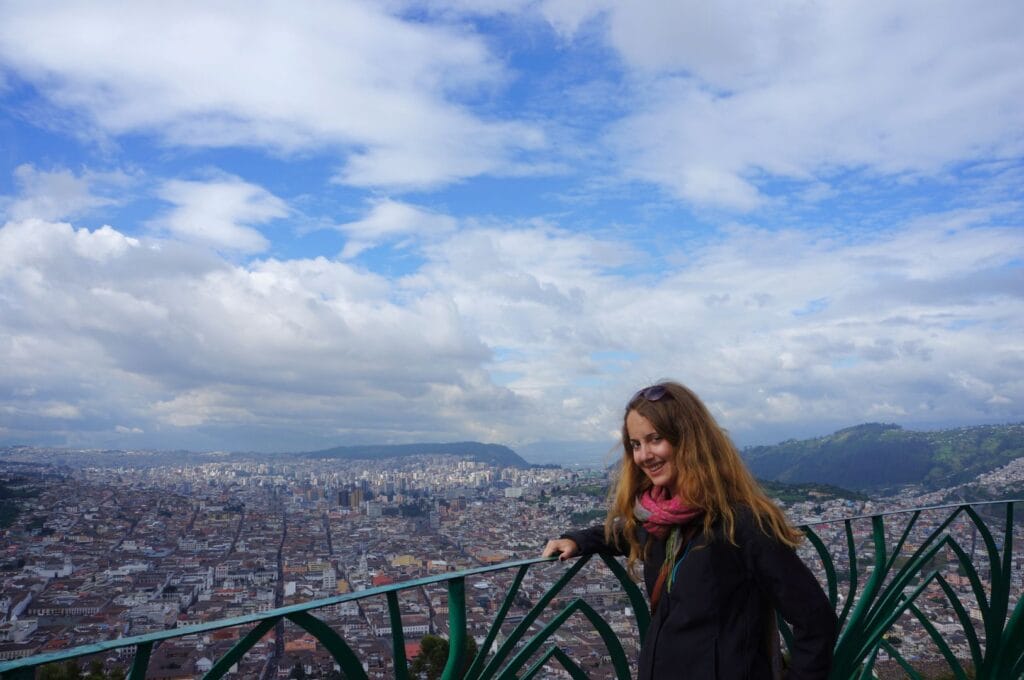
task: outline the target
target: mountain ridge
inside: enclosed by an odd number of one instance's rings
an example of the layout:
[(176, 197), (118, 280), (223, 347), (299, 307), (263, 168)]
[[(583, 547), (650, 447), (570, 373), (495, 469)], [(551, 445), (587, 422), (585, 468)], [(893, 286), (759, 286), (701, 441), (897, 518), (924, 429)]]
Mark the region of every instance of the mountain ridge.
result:
[(759, 478), (790, 483), (816, 482), (830, 484), (856, 490), (875, 489), (912, 483), (935, 488), (963, 483), (980, 474), (994, 469), (1024, 455), (1024, 423), (971, 426), (929, 431), (913, 431), (891, 423), (865, 423), (839, 430), (827, 436), (801, 440), (790, 439), (775, 445), (746, 447), (741, 453), (751, 471)]
[(389, 445), (360, 445), (340, 446), (316, 451), (304, 452), (298, 455), (310, 458), (336, 458), (348, 460), (370, 460), (390, 458), (402, 458), (420, 455), (453, 455), (481, 462), (507, 467), (526, 468), (534, 467), (508, 446), (468, 441), (443, 443), (420, 443)]

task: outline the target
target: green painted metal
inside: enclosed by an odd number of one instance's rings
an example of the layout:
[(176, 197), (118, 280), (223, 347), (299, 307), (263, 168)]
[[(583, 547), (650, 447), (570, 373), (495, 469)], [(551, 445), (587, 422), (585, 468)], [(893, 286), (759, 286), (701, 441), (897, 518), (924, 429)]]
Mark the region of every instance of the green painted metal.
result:
[(650, 613), (649, 606), (642, 592), (619, 561), (608, 555), (599, 555), (607, 566), (617, 578), (628, 597), (637, 623), (639, 639), (643, 640), (646, 636), (650, 621)]
[(859, 583), (858, 568), (858, 564), (855, 539), (852, 526), (852, 520), (844, 520), (844, 528), (847, 541), (847, 555), (850, 567), (849, 572), (849, 587), (843, 609), (839, 617), (839, 623), (840, 629), (844, 628), (849, 615), (857, 596)]
[(522, 680), (529, 680), (545, 667), (549, 660), (553, 658), (561, 664), (574, 680), (588, 680), (588, 676), (559, 646), (552, 647), (532, 665), (524, 674)]
[(962, 666), (933, 624), (927, 618), (918, 607), (910, 605), (910, 610), (935, 643), (953, 672), (956, 680), (969, 680)]
[[(987, 524), (975, 508), (968, 505), (944, 506), (915, 510), (895, 547), (888, 555), (884, 540), (885, 520), (891, 513), (871, 517), (874, 550), (872, 575), (846, 621), (836, 649), (832, 678), (870, 677), (879, 650), (883, 649), (906, 669), (908, 664), (893, 646), (886, 643), (884, 635), (900, 617), (909, 612), (927, 633), (955, 678), (975, 677), (979, 680), (1002, 680), (1019, 677), (1024, 663), (1024, 610), (1020, 598), (1008, 619), (1015, 501), (1007, 502), (1003, 523), (1003, 547), (1001, 552)], [(938, 585), (963, 630), (970, 652), (970, 670), (958, 659), (945, 639), (914, 602), (930, 585)], [(938, 571), (929, 567), (939, 555), (952, 556), (959, 570), (968, 580), (973, 598), (981, 614), (984, 643), (979, 637), (962, 598)], [(987, 588), (974, 560), (948, 530), (954, 522), (966, 518), (982, 540), (990, 584)], [(912, 529), (919, 522), (923, 511), (948, 513), (909, 556), (901, 554)], [(853, 532), (848, 528), (848, 543), (853, 551)], [(857, 576), (851, 568), (851, 590)], [(900, 568), (895, 568), (901, 559), (905, 560)], [(824, 560), (832, 559), (819, 551)]]
[(999, 664), (1002, 668), (1011, 668), (1010, 677), (1016, 677), (1024, 676), (1024, 597), (1020, 597), (1010, 617), (1002, 637)]
[(909, 680), (923, 680), (920, 675), (904, 658), (892, 644), (886, 641), (882, 641), (882, 648), (893, 658), (899, 663), (903, 671), (906, 673)]
[(858, 677), (858, 680), (870, 680), (874, 677), (874, 673), (872, 672), (872, 668), (878, 653), (878, 647), (875, 647), (872, 651), (867, 663), (862, 668)]
[(485, 667), (480, 676), (481, 680), (488, 680), (494, 677), (507, 657), (514, 647), (523, 637), (528, 629), (569, 581), (576, 575), (589, 560), (589, 555), (575, 561), (556, 582), (540, 599), (531, 609), (496, 652), (494, 656)]
[(409, 676), (408, 664), (405, 652), (405, 639), (398, 598), (396, 590), (386, 593), (392, 637), (392, 645), (394, 665), (395, 680), (408, 680)]
[(137, 646), (131, 669), (127, 680), (143, 680), (145, 677), (152, 650), (153, 643), (142, 643)]
[(521, 566), (553, 561), (558, 558), (532, 558), (470, 569), (455, 573), (432, 576), (396, 584), (391, 584), (333, 597), (279, 608), (263, 612), (187, 626), (141, 635), (108, 640), (51, 653), (0, 663), (0, 677), (7, 678), (7, 673), (19, 668), (40, 666), (45, 664), (64, 661), (127, 647), (136, 647), (141, 644), (166, 640), (261, 622), (268, 618), (280, 618), (294, 612), (307, 611), (375, 596), (385, 595), (389, 592), (446, 582), (452, 578), (460, 577), (464, 578)]
[[(868, 614), (860, 619), (854, 618), (852, 622), (861, 624), (857, 629), (859, 636), (850, 636), (851, 644), (844, 648), (841, 641), (837, 651), (837, 657), (840, 650), (849, 652), (842, 658), (852, 666), (851, 672), (867, 660), (869, 668), (885, 633), (927, 586), (928, 579), (916, 587), (909, 598), (902, 596), (903, 585), (897, 587), (895, 579), (892, 587), (884, 592), (885, 600), (868, 607)], [(923, 556), (922, 563), (929, 561), (942, 546), (937, 545)], [(888, 601), (891, 596), (897, 597), (894, 605)], [(838, 661), (832, 671), (842, 667)]]
[(525, 565), (519, 568), (511, 586), (485, 638), (483, 645), (479, 648), (478, 653), (466, 674), (465, 680), (476, 680), (482, 671), (484, 664), (510, 608), (519, 592), (523, 580), (529, 567)]
[(218, 660), (204, 676), (203, 680), (220, 680), (230, 669), (237, 662), (260, 640), (277, 624), (281, 617), (277, 616), (263, 620), (238, 641), (225, 655)]
[(805, 535), (818, 553), (820, 559), (826, 574), (826, 589), (828, 597), (834, 608), (838, 600), (838, 581), (835, 568), (828, 556), (828, 550), (821, 538), (809, 527), (802, 527)]
[(465, 658), (466, 638), (465, 585), (464, 578), (452, 578), (448, 583), (449, 631), (449, 656), (440, 680), (454, 680), (460, 676)]
[(367, 676), (358, 658), (348, 645), (335, 631), (322, 621), (306, 611), (288, 614), (286, 618), (301, 627), (312, 635), (325, 646), (344, 673), (347, 680), (366, 680)]
[(576, 598), (546, 625), (530, 640), (521, 649), (510, 661), (498, 677), (498, 680), (514, 680), (517, 672), (528, 660), (566, 620), (578, 611), (583, 614), (592, 622), (604, 641), (611, 655), (617, 678), (621, 680), (629, 680), (631, 676), (628, 662), (623, 649), (617, 637), (605, 621), (582, 599)]
[(914, 511), (892, 552), (892, 556), (886, 566), (887, 569), (891, 569), (894, 565), (913, 529), (916, 526), (921, 514), (921, 511)]
[[(913, 680), (921, 677), (898, 647), (886, 637), (894, 624), (912, 622), (926, 633), (955, 679), (1001, 680), (1024, 677), (1024, 597), (1011, 602), (1015, 512), (1020, 500), (969, 505), (949, 505), (842, 519), (848, 570), (842, 574), (815, 525), (801, 527), (821, 562), (829, 599), (838, 610), (842, 626), (831, 677), (846, 680), (875, 677), (875, 665), (884, 652)], [(0, 678), (33, 678), (35, 669), (46, 663), (62, 662), (122, 648), (136, 648), (129, 680), (144, 679), (153, 648), (166, 640), (237, 626), (253, 626), (206, 674), (206, 680), (220, 679), (284, 617), (306, 630), (322, 643), (350, 679), (367, 677), (352, 648), (312, 611), (328, 606), (380, 595), (388, 601), (396, 679), (409, 680), (398, 592), (437, 583), (448, 584), (450, 642), (444, 680), (456, 680), (465, 666), (466, 606), (465, 579), (505, 569), (516, 569), (515, 577), (483, 643), (465, 676), (466, 680), (533, 678), (551, 663), (558, 663), (573, 679), (587, 676), (557, 643), (546, 647), (562, 625), (578, 612), (588, 619), (605, 643), (617, 678), (630, 678), (630, 664), (614, 631), (584, 600), (576, 598), (544, 623), (555, 599), (589, 561), (587, 557), (570, 562), (552, 586), (541, 595), (511, 632), (493, 649), (530, 568), (556, 558), (522, 560), (424, 578), (254, 614), (143, 635), (104, 641), (58, 652), (0, 663)], [(963, 630), (968, 658), (960, 658), (921, 606), (925, 592), (932, 599), (939, 595)], [(600, 556), (627, 595), (642, 639), (650, 620), (645, 597), (617, 559)], [(955, 587), (936, 565), (942, 561), (959, 572), (965, 585)], [(980, 551), (968, 550), (959, 541), (968, 533), (980, 540)], [(783, 622), (780, 626), (784, 641), (792, 641), (792, 633)], [(981, 620), (976, 629), (969, 612), (976, 610)], [(541, 631), (527, 640), (527, 633), (539, 622)], [(895, 515), (907, 519), (902, 528), (890, 519)], [(861, 535), (867, 539), (866, 549), (857, 550)], [(1001, 505), (1005, 512), (992, 515), (987, 511)], [(870, 531), (863, 534), (864, 523), (870, 523)]]
[[(868, 627), (873, 620), (867, 615), (871, 612), (871, 606), (880, 588), (885, 572), (883, 568), (885, 551), (884, 540), (884, 525), (881, 517), (871, 517), (874, 543), (876, 552), (875, 567), (865, 585), (864, 591), (850, 615), (850, 621), (855, 623), (864, 622), (863, 627)], [(844, 645), (844, 638), (851, 638), (856, 639), (862, 637), (860, 627), (847, 625), (840, 635), (837, 651), (850, 649), (861, 652), (854, 662), (858, 666), (866, 650), (859, 649), (850, 645)], [(836, 659), (836, 665), (847, 659)]]

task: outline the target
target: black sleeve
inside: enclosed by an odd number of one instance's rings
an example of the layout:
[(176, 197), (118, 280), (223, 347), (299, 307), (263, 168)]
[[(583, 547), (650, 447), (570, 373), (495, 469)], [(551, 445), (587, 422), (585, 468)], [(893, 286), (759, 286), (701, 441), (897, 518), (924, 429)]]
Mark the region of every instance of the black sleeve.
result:
[[(612, 545), (605, 540), (604, 525), (596, 525), (583, 530), (570, 531), (564, 534), (559, 538), (569, 538), (577, 544), (582, 555), (588, 555), (597, 553), (616, 556), (620, 556), (626, 554), (619, 545)], [(616, 541), (615, 544), (624, 543), (624, 541)]]
[(743, 548), (744, 558), (761, 591), (792, 628), (793, 643), (790, 649), (790, 662), (787, 676), (789, 680), (823, 680), (829, 676), (837, 633), (837, 617), (818, 580), (793, 549), (768, 536), (752, 522), (737, 522), (737, 536)]

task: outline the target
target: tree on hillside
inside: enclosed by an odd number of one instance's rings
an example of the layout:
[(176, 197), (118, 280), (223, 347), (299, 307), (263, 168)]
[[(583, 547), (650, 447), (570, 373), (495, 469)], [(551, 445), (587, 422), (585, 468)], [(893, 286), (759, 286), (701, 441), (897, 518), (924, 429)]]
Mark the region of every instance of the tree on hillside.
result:
[(54, 663), (41, 666), (36, 677), (40, 680), (124, 680), (125, 674), (123, 670), (119, 668), (107, 672), (102, 661), (94, 658), (89, 664), (87, 674), (74, 659), (66, 661), (62, 664)]
[(109, 673), (105, 670), (103, 662), (95, 658), (89, 665), (89, 671), (84, 680), (124, 680), (125, 676), (124, 671), (119, 668), (114, 670)]
[[(417, 677), (429, 680), (438, 680), (441, 676), (447, 662), (449, 651), (449, 640), (438, 636), (428, 634), (421, 639), (420, 646), (420, 652), (410, 665), (410, 672)], [(459, 677), (464, 677), (477, 653), (477, 646), (472, 637), (467, 636), (465, 646), (465, 657), (463, 667)]]
[(49, 664), (42, 667), (39, 671), (38, 677), (42, 680), (82, 680), (83, 676), (79, 666), (74, 660), (69, 660), (61, 664)]

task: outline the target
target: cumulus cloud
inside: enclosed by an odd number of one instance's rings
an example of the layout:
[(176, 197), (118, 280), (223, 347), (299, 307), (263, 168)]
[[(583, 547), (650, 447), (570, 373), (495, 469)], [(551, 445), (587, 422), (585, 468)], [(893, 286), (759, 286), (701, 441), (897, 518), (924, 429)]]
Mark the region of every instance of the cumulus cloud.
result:
[(253, 226), (289, 215), (288, 208), (284, 201), (260, 187), (235, 177), (223, 177), (209, 181), (193, 181), (171, 180), (164, 183), (157, 192), (160, 198), (176, 206), (171, 210), (151, 223), (155, 227), (165, 229), (180, 239), (208, 244), (216, 248), (251, 253), (264, 251), (270, 242)]
[(367, 249), (386, 242), (390, 242), (407, 237), (432, 237), (455, 230), (457, 223), (455, 219), (411, 204), (385, 199), (373, 202), (368, 214), (360, 220), (344, 224), (338, 227), (347, 237), (347, 242), (341, 254), (341, 258), (352, 258)]
[[(642, 383), (668, 376), (681, 378), (706, 397), (726, 425), (742, 439), (771, 427), (816, 432), (874, 418), (920, 424), (1018, 418), (1024, 393), (1017, 337), (1024, 335), (1019, 226), (994, 226), (990, 215), (934, 215), (880, 236), (852, 241), (840, 234), (736, 227), (701, 245), (689, 245), (685, 265), (671, 265), (672, 252), (653, 257), (618, 239), (575, 234), (542, 222), (445, 232), (423, 247), (424, 267), (396, 281), (322, 258), (232, 263), (186, 245), (127, 237), (111, 227), (91, 230), (36, 220), (10, 222), (0, 230), (0, 353), (2, 394), (19, 395), (0, 409), (0, 425), (15, 436), (66, 429), (68, 423), (142, 440), (207, 442), (212, 446), (318, 446), (343, 441), (477, 438), (513, 443), (545, 439), (600, 439), (616, 425), (622, 400)], [(625, 277), (621, 269), (639, 258), (649, 261), (648, 276)]]
[[(433, 410), (437, 404), (448, 403), (454, 422), (461, 418), (461, 394), (483, 381), (472, 376), (488, 350), (468, 332), (450, 299), (431, 293), (404, 296), (401, 304), (392, 301), (388, 281), (323, 258), (287, 261), (265, 260), (242, 266), (211, 258), (208, 251), (167, 242), (135, 240), (106, 227), (92, 231), (63, 224), (32, 220), (7, 223), (0, 231), (0, 309), (3, 394), (20, 394), (19, 405), (37, 404), (38, 417), (68, 416), (52, 409), (55, 403), (74, 404), (113, 431), (118, 424), (138, 428), (157, 439), (170, 428), (229, 428), (245, 442), (244, 426), (254, 423), (309, 430), (304, 439), (321, 443), (344, 430), (370, 431), (388, 421), (413, 431), (448, 432), (461, 429)], [(4, 423), (13, 433), (43, 427), (38, 420), (7, 416)], [(435, 393), (443, 387), (447, 395), (442, 402)]]
[[(282, 4), (41, 3), (0, 4), (0, 53), (8, 129), (19, 136), (8, 157), (15, 183), (0, 203), (0, 430), (3, 440), (259, 449), (311, 448), (349, 442), (478, 439), (508, 443), (604, 438), (617, 427), (623, 400), (643, 383), (674, 376), (692, 385), (741, 440), (819, 433), (869, 419), (925, 425), (1020, 419), (1024, 393), (1021, 208), (1024, 79), (1020, 3), (717, 3), (550, 0), (390, 0), (370, 2)], [(734, 223), (707, 225), (706, 205), (761, 211)], [(524, 178), (553, 167), (564, 173), (549, 183)]]
[(340, 159), (339, 181), (360, 186), (428, 187), (483, 173), (501, 173), (507, 165), (516, 165), (522, 152), (543, 144), (543, 134), (533, 125), (475, 115), (468, 104), (505, 77), (502, 66), (491, 55), (483, 41), (460, 27), (407, 21), (385, 13), (385, 5), (352, 1), (303, 3), (300, 7), (273, 3), (134, 3), (125, 7), (86, 2), (5, 5), (0, 14), (0, 59), (19, 77), (33, 84), (56, 108), (84, 117), (105, 134), (154, 133), (172, 144), (198, 147), (257, 146), (290, 152), (334, 147)]
[[(671, 375), (689, 383), (706, 396), (732, 431), (748, 438), (768, 425), (787, 423), (791, 431), (816, 431), (899, 414), (903, 422), (928, 423), (1019, 417), (1023, 386), (1015, 370), (1006, 372), (1019, 348), (1014, 340), (1023, 299), (1018, 262), (1022, 253), (1018, 227), (979, 226), (939, 230), (937, 225), (955, 223), (963, 216), (936, 215), (892, 232), (857, 241), (833, 232), (775, 231), (738, 227), (702, 246), (689, 248), (686, 266), (673, 266), (654, 258), (649, 278), (621, 278), (613, 242), (604, 242), (606, 257), (596, 257), (592, 238), (541, 230), (464, 234), (436, 249), (424, 274), (438, 287), (449, 291), (497, 356), (489, 367), (511, 390), (555, 407), (535, 416), (549, 432), (593, 439), (618, 418), (619, 400), (640, 384)], [(981, 381), (976, 383), (945, 376), (950, 366)]]

